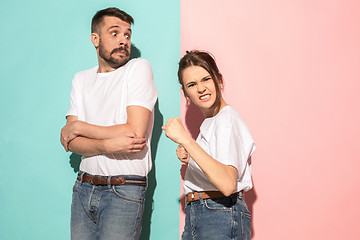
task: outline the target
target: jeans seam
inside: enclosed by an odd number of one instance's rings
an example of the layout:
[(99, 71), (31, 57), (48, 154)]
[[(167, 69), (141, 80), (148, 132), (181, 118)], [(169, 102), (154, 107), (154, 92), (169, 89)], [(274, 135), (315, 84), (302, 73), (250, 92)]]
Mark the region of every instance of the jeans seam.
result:
[[(142, 219), (144, 208), (144, 204), (140, 202), (139, 208), (137, 212), (137, 214), (135, 228), (137, 230), (142, 221)], [(141, 228), (139, 231), (135, 231), (134, 234), (134, 240), (137, 235), (137, 234), (141, 234)], [(143, 209), (140, 209), (141, 208)]]
[(116, 185), (112, 185), (112, 188), (111, 189), (114, 194), (120, 198), (126, 200), (134, 202), (140, 203), (144, 200), (142, 199), (138, 200), (125, 197), (126, 196), (123, 196), (116, 191), (115, 186)]
[(236, 215), (237, 210), (236, 212), (237, 208), (236, 210), (234, 205), (234, 208), (232, 210), (232, 218), (233, 216), (232, 222), (232, 226), (231, 233), (232, 239), (235, 239), (236, 238), (235, 233), (237, 231), (235, 231), (238, 225), (237, 218), (237, 213)]

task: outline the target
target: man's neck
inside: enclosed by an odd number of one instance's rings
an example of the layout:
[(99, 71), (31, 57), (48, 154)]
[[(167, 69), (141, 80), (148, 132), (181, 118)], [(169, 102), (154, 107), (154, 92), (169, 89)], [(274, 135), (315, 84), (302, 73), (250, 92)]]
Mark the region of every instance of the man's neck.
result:
[(97, 73), (102, 73), (111, 72), (117, 69), (118, 68), (114, 68), (110, 66), (101, 66), (99, 63), (99, 67)]
[(100, 73), (112, 72), (113, 71), (119, 68), (117, 67), (115, 67), (115, 68), (110, 65), (102, 59), (98, 58), (98, 65), (99, 67), (97, 72)]

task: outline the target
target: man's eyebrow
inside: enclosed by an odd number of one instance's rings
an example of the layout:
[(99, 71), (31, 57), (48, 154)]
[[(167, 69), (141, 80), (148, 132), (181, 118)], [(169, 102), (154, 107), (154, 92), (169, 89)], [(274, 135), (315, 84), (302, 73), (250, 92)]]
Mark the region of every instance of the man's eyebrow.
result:
[[(109, 30), (113, 28), (121, 28), (121, 27), (117, 25), (112, 25), (114, 26), (109, 27)], [(132, 32), (131, 28), (126, 29), (130, 32)]]

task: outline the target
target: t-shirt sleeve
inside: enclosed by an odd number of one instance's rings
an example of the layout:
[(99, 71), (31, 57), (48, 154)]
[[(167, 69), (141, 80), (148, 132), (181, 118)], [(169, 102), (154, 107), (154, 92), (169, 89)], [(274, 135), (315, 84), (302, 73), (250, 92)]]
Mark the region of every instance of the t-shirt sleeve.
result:
[(70, 106), (66, 114), (66, 117), (70, 115), (74, 116), (78, 116), (77, 106), (77, 102), (76, 100), (77, 96), (76, 96), (78, 89), (77, 89), (75, 77), (74, 78), (72, 81), (72, 86), (70, 94)]
[(153, 79), (153, 75), (151, 66), (149, 62), (142, 58), (134, 67), (132, 76), (128, 84), (128, 89), (127, 106), (135, 105), (144, 107), (152, 111), (156, 101), (158, 95)]
[(248, 136), (246, 135), (251, 133), (244, 132), (240, 133), (238, 128), (230, 124), (219, 124), (215, 129), (215, 136), (214, 140), (217, 141), (214, 143), (215, 147), (215, 159), (224, 164), (232, 166), (236, 168), (238, 172), (238, 176), (241, 176), (246, 167), (246, 165), (253, 151), (253, 147), (254, 143), (252, 141), (251, 135)]

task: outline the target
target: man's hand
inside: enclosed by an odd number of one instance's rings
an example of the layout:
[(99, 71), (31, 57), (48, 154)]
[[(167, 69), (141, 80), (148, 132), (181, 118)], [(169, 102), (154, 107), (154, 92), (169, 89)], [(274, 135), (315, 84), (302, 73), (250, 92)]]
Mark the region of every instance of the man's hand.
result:
[(179, 145), (176, 150), (176, 152), (178, 159), (182, 162), (186, 164), (188, 164), (190, 157), (190, 156), (183, 146), (181, 145)]
[(113, 153), (117, 154), (124, 153), (134, 153), (141, 152), (145, 146), (146, 144), (146, 138), (142, 138), (138, 137), (135, 133), (128, 132), (112, 138), (103, 140), (104, 142), (105, 148), (105, 152), (108, 153)]
[(75, 121), (68, 122), (63, 128), (62, 127), (60, 139), (61, 143), (67, 152), (69, 151), (68, 146), (69, 142), (78, 136), (75, 130), (76, 129), (76, 125), (78, 122), (77, 120)]

